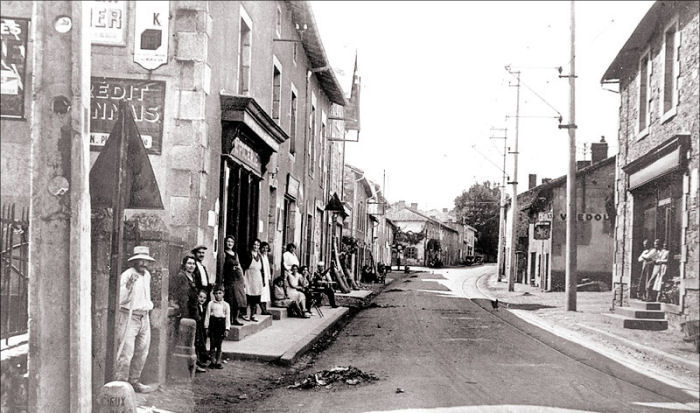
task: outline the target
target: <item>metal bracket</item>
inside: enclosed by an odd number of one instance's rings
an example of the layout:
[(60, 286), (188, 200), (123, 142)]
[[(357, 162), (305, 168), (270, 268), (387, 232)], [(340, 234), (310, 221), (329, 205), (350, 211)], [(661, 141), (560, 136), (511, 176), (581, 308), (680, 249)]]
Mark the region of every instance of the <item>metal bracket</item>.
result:
[(564, 125), (558, 125), (558, 128), (561, 129), (577, 129), (577, 125), (573, 124), (566, 124)]

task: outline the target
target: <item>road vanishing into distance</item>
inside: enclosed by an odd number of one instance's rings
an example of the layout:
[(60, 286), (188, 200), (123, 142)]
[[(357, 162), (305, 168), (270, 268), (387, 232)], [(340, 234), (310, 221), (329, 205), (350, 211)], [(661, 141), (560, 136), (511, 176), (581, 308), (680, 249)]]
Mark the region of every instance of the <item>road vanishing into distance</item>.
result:
[(255, 412), (301, 412), (308, 413), (385, 411), (474, 412), (540, 412), (563, 411), (618, 412), (647, 412), (698, 411), (698, 398), (683, 391), (637, 373), (591, 350), (558, 337), (526, 323), (502, 308), (494, 309), (477, 287), (477, 279), (496, 270), (493, 265), (455, 269), (441, 269), (410, 275), (391, 273), (395, 280), (378, 296), (370, 307), (360, 312), (342, 329), (334, 343), (319, 355), (313, 367), (315, 371), (350, 365), (377, 375), (380, 380), (355, 386), (342, 385), (308, 390), (281, 388), (271, 390), (271, 395), (255, 405)]

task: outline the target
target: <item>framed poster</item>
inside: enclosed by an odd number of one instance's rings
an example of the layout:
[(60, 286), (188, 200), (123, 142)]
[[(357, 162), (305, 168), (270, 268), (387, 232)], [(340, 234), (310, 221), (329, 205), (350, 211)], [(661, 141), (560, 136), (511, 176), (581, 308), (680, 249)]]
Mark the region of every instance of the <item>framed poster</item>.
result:
[(126, 1), (89, 1), (90, 9), (90, 35), (92, 44), (118, 46), (125, 46), (126, 42), (125, 34), (126, 32)]
[(135, 1), (134, 24), (135, 28), (134, 49), (134, 62), (137, 63), (147, 70), (153, 70), (167, 63), (168, 57), (169, 29), (169, 12), (170, 8), (169, 1)]
[(90, 143), (91, 150), (99, 151), (106, 141), (118, 117), (118, 104), (120, 100), (126, 100), (133, 112), (135, 122), (148, 153), (153, 154), (160, 154), (162, 149), (162, 142), (165, 94), (165, 82), (152, 80), (91, 77), (91, 106)]
[(27, 56), (27, 44), (29, 25), (29, 19), (0, 17), (0, 34), (2, 46), (1, 69), (1, 83), (0, 115), (4, 118), (24, 119), (25, 87), (25, 79)]

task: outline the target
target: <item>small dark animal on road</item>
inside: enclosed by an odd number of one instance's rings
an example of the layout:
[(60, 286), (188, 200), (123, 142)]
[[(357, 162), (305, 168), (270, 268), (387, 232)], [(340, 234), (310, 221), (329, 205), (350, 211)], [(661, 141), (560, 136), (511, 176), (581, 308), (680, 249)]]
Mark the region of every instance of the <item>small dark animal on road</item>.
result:
[(493, 309), (498, 310), (499, 306), (499, 302), (497, 298), (496, 300), (491, 300), (491, 304)]

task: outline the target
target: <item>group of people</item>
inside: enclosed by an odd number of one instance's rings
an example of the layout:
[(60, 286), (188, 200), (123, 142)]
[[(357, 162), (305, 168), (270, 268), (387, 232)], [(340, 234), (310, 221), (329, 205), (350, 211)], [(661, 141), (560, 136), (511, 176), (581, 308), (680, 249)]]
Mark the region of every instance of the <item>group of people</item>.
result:
[[(262, 315), (270, 315), (268, 305), (285, 308), (294, 316), (309, 318), (311, 313), (311, 296), (314, 290), (328, 295), (330, 304), (335, 307), (335, 303), (332, 282), (328, 273), (316, 280), (309, 276), (306, 267), (300, 267), (295, 253), (296, 245), (289, 243), (283, 256), (282, 275), (273, 278), (273, 270), (268, 257), (270, 250), (269, 244), (256, 239), (247, 253), (240, 256), (236, 251), (236, 240), (231, 235), (224, 238), (224, 257), (221, 275), (218, 279), (208, 271), (202, 262), (205, 256), (206, 246), (199, 245), (183, 258), (179, 273), (171, 280), (170, 296), (179, 308), (179, 318), (190, 318), (196, 320), (195, 349), (197, 356), (196, 372), (206, 372), (205, 367), (221, 368), (221, 344), (233, 326), (242, 326), (246, 322), (258, 322), (257, 313), (258, 306)], [(209, 337), (209, 351), (205, 346)]]
[(641, 274), (636, 291), (636, 297), (644, 301), (658, 301), (660, 293), (666, 277), (667, 267), (670, 253), (665, 242), (662, 243), (659, 239), (655, 240), (652, 248), (649, 248), (648, 240), (643, 240), (643, 250), (638, 259), (642, 264)]

